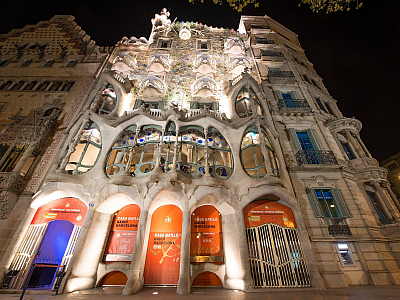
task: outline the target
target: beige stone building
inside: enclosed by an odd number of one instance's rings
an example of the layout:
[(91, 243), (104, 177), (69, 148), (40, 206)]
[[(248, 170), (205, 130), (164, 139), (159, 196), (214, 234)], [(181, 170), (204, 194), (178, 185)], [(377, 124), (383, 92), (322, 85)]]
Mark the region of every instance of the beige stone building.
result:
[[(400, 281), (398, 264), (399, 212), (400, 205), (389, 186), (386, 172), (371, 155), (360, 137), (361, 121), (344, 117), (306, 56), (295, 33), (268, 17), (242, 16), (238, 30), (217, 28), (193, 22), (170, 21), (168, 10), (164, 9), (152, 21), (153, 27), (149, 38), (122, 37), (101, 65), (101, 59), (109, 52), (95, 47), (87, 59), (97, 62), (81, 71), (82, 84), (73, 86), (82, 101), (62, 110), (67, 113), (74, 106), (73, 115), (65, 125), (63, 141), (47, 162), (52, 162), (47, 171), (42, 170), (30, 195), (21, 196), (5, 221), (13, 228), (7, 235), (8, 246), (1, 261), (4, 275), (3, 288), (54, 288), (59, 286), (57, 269), (66, 273), (60, 287), (64, 293), (108, 285), (122, 285), (124, 294), (136, 293), (145, 285), (174, 285), (180, 294), (189, 293), (191, 286), (211, 285), (247, 291), (256, 288), (281, 287), (342, 287), (350, 285), (377, 285), (396, 284)], [(88, 51), (90, 43), (86, 43), (83, 51)], [(19, 218), (10, 218), (15, 211)]]
[(397, 198), (398, 199), (400, 199), (400, 153), (398, 153), (381, 162), (381, 166), (387, 169), (388, 173), (387, 175), (388, 179), (391, 184), (391, 186), (392, 190)]

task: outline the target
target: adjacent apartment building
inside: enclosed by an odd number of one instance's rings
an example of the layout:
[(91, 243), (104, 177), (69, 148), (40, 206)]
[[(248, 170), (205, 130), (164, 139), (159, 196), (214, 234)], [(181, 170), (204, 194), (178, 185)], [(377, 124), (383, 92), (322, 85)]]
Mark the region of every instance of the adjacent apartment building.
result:
[[(9, 59), (2, 48), (0, 99), (4, 99), (3, 113), (13, 118), (3, 124), (0, 168), (3, 176), (25, 177), (26, 183), (19, 193), (4, 186), (4, 192), (13, 195), (2, 221), (1, 237), (4, 242), (0, 264), (4, 288), (58, 288), (65, 293), (107, 285), (124, 285), (123, 294), (137, 293), (144, 285), (175, 285), (179, 294), (189, 293), (192, 286), (220, 286), (247, 291), (256, 288), (283, 287), (343, 287), (351, 285), (384, 285), (400, 283), (399, 254), (399, 203), (387, 182), (387, 172), (369, 153), (360, 136), (362, 125), (358, 119), (344, 117), (306, 56), (296, 34), (267, 16), (242, 16), (237, 30), (218, 28), (195, 22), (171, 21), (169, 12), (164, 9), (151, 20), (153, 26), (149, 38), (124, 37), (111, 49), (97, 47), (72, 21), (72, 17), (56, 16), (48, 22), (3, 35), (0, 42), (8, 45)], [(39, 115), (58, 127), (34, 144), (20, 136), (10, 141), (8, 133), (26, 123), (33, 124), (31, 131), (36, 133)], [(30, 110), (18, 112), (18, 106), (11, 103), (29, 103)], [(48, 59), (40, 57), (51, 42), (54, 46)], [(16, 163), (8, 163), (11, 153), (22, 153)], [(50, 35), (46, 41), (35, 41), (42, 35)], [(37, 143), (44, 152), (35, 156)], [(60, 272), (66, 273), (61, 283), (57, 280)], [(65, 81), (70, 87), (63, 89)]]

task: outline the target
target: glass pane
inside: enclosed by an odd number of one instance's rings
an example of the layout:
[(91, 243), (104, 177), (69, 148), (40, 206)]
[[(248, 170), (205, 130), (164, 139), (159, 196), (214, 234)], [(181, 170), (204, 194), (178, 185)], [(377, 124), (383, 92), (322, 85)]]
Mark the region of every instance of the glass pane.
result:
[(70, 155), (69, 162), (78, 162), (80, 159), (86, 144), (84, 143), (78, 143), (76, 147), (75, 148), (74, 152)]
[(20, 172), (21, 177), (22, 176), (26, 176), (34, 162), (36, 158), (36, 156), (30, 156), (26, 162), (25, 163)]
[(145, 144), (145, 150), (143, 154), (142, 163), (145, 162), (154, 162), (156, 161), (157, 153), (157, 148), (155, 143)]
[(94, 166), (95, 163), (100, 150), (99, 148), (91, 144), (89, 144), (87, 148), (86, 152), (81, 163), (82, 165), (87, 166)]
[(244, 150), (242, 152), (242, 159), (243, 165), (246, 170), (248, 169), (252, 169), (256, 167), (255, 159), (255, 156), (253, 152), (253, 148), (251, 147)]

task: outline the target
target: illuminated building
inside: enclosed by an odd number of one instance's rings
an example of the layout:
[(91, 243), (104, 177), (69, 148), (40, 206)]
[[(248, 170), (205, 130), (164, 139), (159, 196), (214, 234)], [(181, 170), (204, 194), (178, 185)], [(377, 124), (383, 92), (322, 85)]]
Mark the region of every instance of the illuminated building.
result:
[[(60, 290), (70, 292), (105, 285), (124, 284), (123, 294), (137, 293), (143, 285), (176, 285), (178, 294), (188, 293), (192, 285), (221, 285), (226, 288), (245, 290), (266, 287), (341, 287), (350, 285), (395, 284), (399, 281), (396, 249), (400, 206), (387, 184), (386, 172), (370, 154), (360, 138), (361, 121), (344, 117), (305, 55), (295, 34), (269, 17), (242, 16), (238, 31), (218, 28), (191, 22), (172, 22), (166, 9), (152, 19), (153, 26), (150, 38), (122, 38), (108, 55), (80, 110), (65, 130), (65, 140), (31, 202), (25, 201), (26, 212), (3, 257), (1, 266), (8, 271), (7, 287), (21, 288), (30, 267), (35, 263), (48, 264), (30, 285), (53, 287), (55, 265), (66, 265), (66, 274)], [(54, 251), (52, 232), (62, 232), (65, 237), (61, 256)], [(51, 260), (42, 258), (43, 243)]]

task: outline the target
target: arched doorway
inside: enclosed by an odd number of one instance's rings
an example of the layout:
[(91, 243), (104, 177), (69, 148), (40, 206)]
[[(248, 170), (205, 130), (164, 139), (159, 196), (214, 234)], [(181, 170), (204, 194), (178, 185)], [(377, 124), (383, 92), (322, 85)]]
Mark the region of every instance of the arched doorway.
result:
[(180, 208), (174, 205), (165, 205), (156, 209), (153, 214), (151, 223), (144, 273), (144, 284), (149, 285), (177, 285), (179, 278), (181, 246), (182, 222), (182, 212)]
[(248, 204), (243, 210), (246, 230), (247, 243), (248, 247), (251, 272), (255, 288), (268, 287), (306, 287), (310, 286), (310, 280), (299, 238), (296, 224), (292, 210), (288, 207), (275, 201), (267, 200), (257, 200)]
[(199, 206), (192, 214), (191, 219), (191, 231), (190, 254), (190, 259), (191, 263), (223, 263), (224, 259), (222, 235), (222, 227), (221, 216), (218, 210), (214, 207), (210, 205)]
[(75, 198), (64, 198), (52, 201), (38, 208), (10, 266), (6, 278), (8, 288), (21, 289), (30, 272), (32, 272), (32, 276), (27, 287), (51, 289), (54, 287), (56, 271), (66, 270), (72, 257), (79, 234), (87, 212), (87, 207), (85, 203)]
[(212, 272), (206, 271), (197, 275), (192, 284), (193, 287), (222, 287), (222, 283), (219, 277), (215, 274)]
[(114, 271), (109, 273), (103, 277), (99, 284), (99, 286), (112, 286), (125, 285), (127, 281), (127, 276), (123, 273), (119, 271)]
[(133, 251), (134, 249), (140, 214), (140, 207), (135, 204), (131, 204), (122, 208), (114, 217), (110, 231), (106, 249), (104, 253), (103, 262), (107, 263), (120, 261), (130, 263), (132, 258)]

